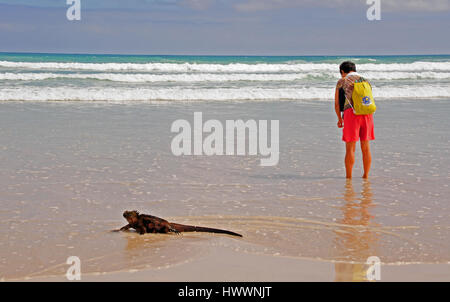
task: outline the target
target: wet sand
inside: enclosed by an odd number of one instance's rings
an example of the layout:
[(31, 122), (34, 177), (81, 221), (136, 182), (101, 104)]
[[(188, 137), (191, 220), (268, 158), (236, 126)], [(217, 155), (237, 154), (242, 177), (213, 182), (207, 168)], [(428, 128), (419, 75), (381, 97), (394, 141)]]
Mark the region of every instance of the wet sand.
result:
[[(449, 280), (450, 242), (450, 210), (448, 202), (450, 174), (448, 100), (405, 101), (381, 101), (375, 118), (377, 139), (372, 145), (373, 165), (370, 181), (355, 178), (351, 183), (344, 179), (343, 156), (344, 148), (330, 104), (318, 102), (206, 102), (115, 105), (100, 103), (41, 103), (7, 102), (1, 104), (0, 121), (0, 184), (0, 280), (39, 280), (64, 279), (67, 257), (74, 255), (81, 259), (83, 280), (214, 281), (238, 281), (251, 280), (272, 281), (345, 280), (359, 278), (361, 269), (369, 256), (378, 256), (382, 263), (382, 281)], [(260, 156), (195, 156), (177, 157), (170, 152), (171, 123), (177, 119), (193, 120), (194, 111), (202, 111), (205, 119), (280, 120), (280, 163), (274, 167), (260, 167)], [(108, 232), (125, 224), (121, 213), (132, 208), (177, 222), (228, 229), (243, 234), (243, 238), (209, 234), (160, 235)], [(354, 175), (362, 174), (358, 150)]]
[[(131, 282), (242, 282), (330, 282), (334, 281), (339, 282), (367, 281), (360, 278), (365, 272), (358, 264), (350, 263), (333, 263), (326, 261), (318, 261), (302, 259), (291, 257), (271, 256), (260, 254), (249, 254), (221, 247), (214, 247), (192, 261), (158, 268), (107, 273), (82, 274), (80, 282), (116, 282), (120, 281)], [(435, 282), (450, 281), (450, 264), (410, 264), (406, 265), (382, 265), (380, 269), (380, 277), (383, 282)], [(32, 282), (67, 282), (66, 276), (56, 276), (54, 277), (38, 277), (25, 280)]]

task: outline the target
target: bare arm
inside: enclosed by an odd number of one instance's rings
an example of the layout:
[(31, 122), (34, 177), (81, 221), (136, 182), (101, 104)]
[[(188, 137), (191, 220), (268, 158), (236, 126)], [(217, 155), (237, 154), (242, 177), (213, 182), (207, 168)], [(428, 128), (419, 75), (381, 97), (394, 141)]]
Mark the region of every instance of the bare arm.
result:
[(340, 110), (339, 101), (339, 89), (340, 88), (336, 87), (335, 94), (335, 110), (338, 120), (337, 126), (340, 128), (344, 127), (343, 126), (343, 121)]

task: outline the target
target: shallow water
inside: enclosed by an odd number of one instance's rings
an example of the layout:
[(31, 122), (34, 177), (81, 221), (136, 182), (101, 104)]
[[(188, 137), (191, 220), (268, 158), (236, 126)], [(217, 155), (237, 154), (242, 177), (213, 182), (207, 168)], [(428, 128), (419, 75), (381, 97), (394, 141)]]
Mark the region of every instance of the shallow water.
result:
[[(83, 273), (96, 273), (171, 266), (201, 257), (211, 246), (220, 245), (242, 252), (286, 256), (340, 262), (365, 262), (368, 256), (378, 256), (383, 263), (448, 263), (450, 259), (450, 210), (448, 201), (450, 170), (449, 144), (450, 140), (450, 100), (379, 101), (375, 121), (376, 141), (372, 143), (373, 165), (370, 181), (362, 181), (360, 154), (358, 150), (353, 182), (345, 181), (343, 162), (344, 148), (331, 105), (321, 102), (203, 102), (120, 105), (77, 102), (64, 103), (2, 102), (0, 115), (0, 280), (61, 274), (68, 268), (65, 262), (68, 256), (79, 256), (83, 264)], [(171, 153), (170, 144), (175, 134), (170, 132), (171, 123), (179, 118), (192, 122), (194, 111), (203, 111), (203, 120), (218, 119), (224, 123), (228, 119), (280, 120), (280, 161), (276, 167), (260, 167), (260, 156), (192, 156), (176, 157)], [(126, 224), (120, 213), (131, 208), (177, 222), (230, 229), (244, 235), (243, 239), (214, 234), (146, 235), (107, 232)]]

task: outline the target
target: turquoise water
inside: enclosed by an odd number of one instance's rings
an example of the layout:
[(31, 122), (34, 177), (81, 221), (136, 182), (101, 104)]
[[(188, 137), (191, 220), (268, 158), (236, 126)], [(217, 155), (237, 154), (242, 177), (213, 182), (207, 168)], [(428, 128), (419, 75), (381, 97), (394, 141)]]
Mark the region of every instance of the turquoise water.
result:
[(34, 53), (0, 53), (0, 61), (25, 62), (71, 62), (94, 63), (184, 63), (215, 63), (219, 64), (240, 63), (254, 64), (257, 63), (278, 63), (301, 62), (328, 63), (338, 63), (344, 60), (351, 59), (359, 63), (410, 63), (418, 61), (431, 62), (450, 62), (450, 55), (431, 55), (377, 56), (202, 56), (180, 55), (119, 55), (97, 54), (56, 54)]

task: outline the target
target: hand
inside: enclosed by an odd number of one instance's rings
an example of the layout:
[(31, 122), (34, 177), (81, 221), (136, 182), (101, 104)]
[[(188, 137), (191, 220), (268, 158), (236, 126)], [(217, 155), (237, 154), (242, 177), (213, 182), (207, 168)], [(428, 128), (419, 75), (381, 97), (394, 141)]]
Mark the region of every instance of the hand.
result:
[(343, 121), (341, 118), (337, 123), (337, 127), (340, 128), (344, 127), (343, 126)]

